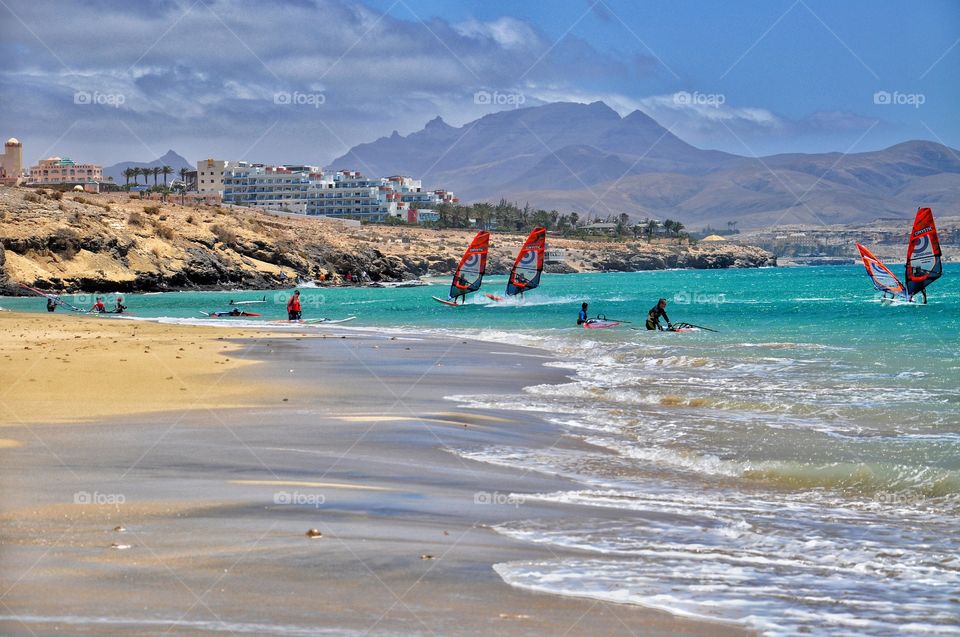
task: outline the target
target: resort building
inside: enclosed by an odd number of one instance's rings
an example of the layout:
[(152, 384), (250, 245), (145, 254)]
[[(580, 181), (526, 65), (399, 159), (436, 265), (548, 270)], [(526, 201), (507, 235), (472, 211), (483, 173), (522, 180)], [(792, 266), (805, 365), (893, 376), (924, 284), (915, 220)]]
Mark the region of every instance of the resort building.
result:
[(209, 159), (197, 161), (196, 170), (196, 189), (199, 194), (214, 194), (221, 195), (224, 188), (223, 178), (226, 171), (231, 167), (237, 165), (236, 161)]
[(22, 143), (15, 138), (9, 138), (4, 145), (4, 152), (0, 159), (0, 181), (6, 185), (16, 185), (23, 176)]
[[(268, 166), (240, 162), (224, 171), (223, 202), (308, 215), (378, 221), (394, 216), (415, 223), (439, 218), (431, 208), (442, 203), (455, 203), (459, 200), (446, 190), (424, 191), (420, 181), (408, 177), (368, 178), (356, 171), (346, 170), (327, 175), (319, 167), (305, 166)], [(421, 214), (410, 215), (410, 210), (425, 209)]]
[(37, 165), (31, 167), (28, 183), (37, 185), (42, 184), (74, 184), (97, 183), (103, 181), (102, 167), (94, 164), (79, 164), (68, 158), (52, 157), (38, 161)]

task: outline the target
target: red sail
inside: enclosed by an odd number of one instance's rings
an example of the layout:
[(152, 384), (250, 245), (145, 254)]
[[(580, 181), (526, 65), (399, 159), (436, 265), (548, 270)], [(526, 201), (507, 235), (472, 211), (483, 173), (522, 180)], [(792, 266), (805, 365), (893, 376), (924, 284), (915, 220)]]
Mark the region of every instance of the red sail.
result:
[(908, 294), (912, 296), (920, 292), (942, 275), (941, 250), (931, 208), (919, 208), (916, 216), (908, 245), (906, 267), (906, 277), (905, 281)]
[(506, 294), (511, 295), (521, 294), (538, 287), (543, 269), (546, 232), (546, 228), (538, 227), (531, 232), (516, 257), (507, 285)]
[(461, 259), (454, 275), (449, 295), (452, 300), (478, 290), (481, 286), (486, 267), (490, 233), (486, 231), (479, 231), (475, 237)]
[(891, 271), (874, 255), (865, 247), (858, 243), (856, 245), (860, 253), (865, 268), (868, 274), (871, 278), (875, 286), (879, 291), (901, 296), (906, 298), (906, 291), (903, 285)]

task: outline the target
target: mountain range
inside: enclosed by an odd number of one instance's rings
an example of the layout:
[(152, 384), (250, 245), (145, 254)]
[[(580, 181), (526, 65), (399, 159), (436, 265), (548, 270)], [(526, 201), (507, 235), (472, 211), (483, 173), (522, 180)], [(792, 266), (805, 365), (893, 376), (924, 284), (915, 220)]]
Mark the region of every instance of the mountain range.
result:
[(560, 102), (490, 114), (456, 128), (436, 117), (421, 130), (402, 137), (399, 133), (357, 146), (332, 162), (330, 169), (355, 169), (370, 175), (409, 175), (422, 179), (425, 187), (450, 189), (465, 202), (508, 200), (543, 208), (604, 217), (625, 212), (633, 218), (674, 218), (693, 228), (736, 221), (742, 229), (789, 223), (854, 223), (885, 217), (911, 218), (919, 205), (955, 211), (960, 203), (960, 151), (930, 141), (908, 141), (882, 150), (859, 153), (785, 154), (762, 157), (747, 157), (691, 146), (639, 110), (622, 117), (603, 102), (585, 104)]
[(123, 174), (127, 168), (135, 167), (137, 168), (170, 166), (174, 171), (172, 175), (168, 177), (168, 181), (172, 178), (178, 178), (179, 170), (184, 167), (193, 170), (194, 168), (185, 158), (172, 150), (168, 150), (164, 155), (152, 161), (146, 162), (140, 162), (130, 161), (120, 162), (103, 169), (104, 177), (112, 177), (115, 183), (122, 184), (126, 183), (126, 179)]

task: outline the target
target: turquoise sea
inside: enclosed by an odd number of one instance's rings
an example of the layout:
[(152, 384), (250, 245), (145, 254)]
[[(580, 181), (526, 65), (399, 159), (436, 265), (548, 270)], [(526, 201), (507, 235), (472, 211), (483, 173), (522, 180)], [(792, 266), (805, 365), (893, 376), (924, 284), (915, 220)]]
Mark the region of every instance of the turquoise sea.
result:
[[(457, 309), (436, 304), (429, 296), (446, 297), (447, 281), (414, 289), (304, 289), (304, 318), (357, 316), (347, 329), (416, 330), (536, 346), (552, 351), (571, 377), (564, 386), (528, 386), (521, 397), (466, 395), (449, 398), (471, 406), (538, 412), (587, 444), (583, 451), (513, 448), (466, 448), (453, 451), (476, 461), (570, 476), (579, 488), (556, 493), (516, 494), (521, 498), (576, 503), (583, 508), (577, 519), (525, 519), (520, 505), (517, 520), (495, 530), (523, 541), (582, 549), (581, 559), (496, 564), (495, 570), (510, 584), (534, 590), (655, 606), (680, 614), (728, 619), (772, 635), (960, 635), (960, 264), (948, 264), (943, 277), (929, 288), (929, 305), (881, 304), (861, 266), (551, 275), (522, 302), (494, 303), (480, 297)], [(201, 321), (200, 311), (229, 309), (228, 300), (267, 298), (268, 304), (246, 306), (270, 319), (283, 319), (287, 292), (235, 291), (124, 296), (134, 318)], [(712, 327), (719, 332), (651, 333), (641, 329), (645, 313), (662, 295), (671, 319)], [(583, 330), (574, 326), (581, 301), (590, 302), (590, 314), (634, 321), (617, 330)], [(43, 311), (43, 300), (0, 298), (0, 308)], [(487, 277), (483, 290), (502, 295), (506, 277)], [(93, 297), (81, 297), (76, 304), (90, 306)]]

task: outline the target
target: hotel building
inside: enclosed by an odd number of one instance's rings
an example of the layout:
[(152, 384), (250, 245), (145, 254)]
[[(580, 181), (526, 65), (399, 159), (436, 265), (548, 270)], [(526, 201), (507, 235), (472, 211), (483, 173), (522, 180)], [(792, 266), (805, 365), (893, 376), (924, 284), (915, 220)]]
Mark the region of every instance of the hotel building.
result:
[(233, 166), (238, 165), (236, 161), (208, 159), (197, 161), (196, 167), (197, 175), (196, 188), (198, 193), (203, 194), (214, 194), (218, 195), (222, 194), (224, 187), (223, 177), (225, 172)]
[(424, 191), (420, 181), (408, 177), (368, 178), (355, 171), (344, 170), (327, 175), (320, 168), (307, 166), (267, 166), (240, 162), (224, 172), (223, 202), (239, 205), (253, 206), (314, 216), (342, 217), (373, 221), (382, 221), (391, 216), (414, 222), (433, 219), (435, 214), (410, 215), (413, 208), (431, 208), (442, 203), (457, 203), (457, 199), (448, 190)]
[(71, 184), (98, 183), (103, 181), (102, 167), (94, 164), (78, 164), (68, 158), (52, 157), (38, 161), (37, 165), (31, 167), (28, 183), (33, 185), (48, 184)]

